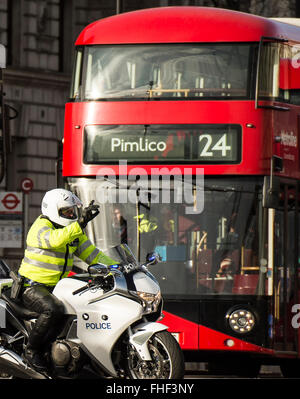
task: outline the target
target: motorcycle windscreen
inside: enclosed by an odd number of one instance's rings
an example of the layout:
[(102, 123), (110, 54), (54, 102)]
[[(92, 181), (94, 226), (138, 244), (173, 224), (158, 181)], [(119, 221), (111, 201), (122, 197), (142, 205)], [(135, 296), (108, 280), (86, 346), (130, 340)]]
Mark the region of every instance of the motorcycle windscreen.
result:
[(124, 265), (131, 264), (135, 266), (138, 265), (137, 259), (135, 257), (128, 245), (124, 244), (120, 244), (120, 245), (115, 246), (108, 249), (104, 251), (106, 255), (107, 255), (122, 265)]

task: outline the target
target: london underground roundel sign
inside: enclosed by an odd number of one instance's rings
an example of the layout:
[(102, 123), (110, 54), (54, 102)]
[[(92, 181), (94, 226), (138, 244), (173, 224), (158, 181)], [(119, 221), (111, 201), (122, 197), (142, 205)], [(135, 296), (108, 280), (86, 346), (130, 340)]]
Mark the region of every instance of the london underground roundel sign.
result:
[(18, 214), (22, 213), (22, 193), (20, 192), (0, 192), (0, 214), (4, 213), (9, 214), (11, 213)]

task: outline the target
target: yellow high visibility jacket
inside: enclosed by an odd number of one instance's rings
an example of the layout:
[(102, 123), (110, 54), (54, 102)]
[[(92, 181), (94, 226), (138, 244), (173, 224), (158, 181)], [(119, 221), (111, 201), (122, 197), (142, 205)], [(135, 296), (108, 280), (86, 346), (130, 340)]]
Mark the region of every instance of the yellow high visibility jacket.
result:
[(60, 279), (67, 276), (72, 268), (74, 255), (75, 255), (90, 265), (98, 262), (110, 265), (115, 263), (112, 259), (102, 253), (99, 249), (95, 247), (83, 232), (78, 222), (74, 222), (67, 226), (62, 228), (55, 228), (51, 221), (41, 215), (36, 220), (31, 227), (27, 236), (27, 247), (21, 264), (19, 270), (19, 274), (36, 282), (51, 286), (55, 286)]
[(147, 219), (145, 214), (140, 214), (136, 216), (134, 216), (134, 219), (138, 219), (139, 221), (138, 225), (138, 229), (140, 233), (149, 233), (155, 231), (158, 227), (157, 220), (156, 218), (151, 216), (148, 220), (148, 217)]

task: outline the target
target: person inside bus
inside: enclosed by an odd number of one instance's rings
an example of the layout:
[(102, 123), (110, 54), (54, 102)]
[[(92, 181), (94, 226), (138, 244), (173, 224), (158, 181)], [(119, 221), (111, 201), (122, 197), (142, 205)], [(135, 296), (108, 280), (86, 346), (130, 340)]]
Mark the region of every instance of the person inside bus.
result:
[(120, 208), (115, 208), (113, 212), (113, 222), (112, 226), (118, 238), (118, 243), (124, 244), (128, 244), (127, 229), (127, 221), (124, 217), (122, 213)]
[(64, 311), (64, 304), (51, 293), (60, 279), (67, 276), (72, 267), (74, 254), (79, 257), (88, 264), (100, 262), (108, 265), (115, 263), (93, 245), (84, 232), (85, 226), (99, 214), (99, 206), (92, 203), (81, 211), (82, 204), (78, 197), (68, 190), (62, 189), (54, 189), (49, 191), (44, 195), (41, 208), (42, 213), (35, 221), (29, 230), (26, 241), (27, 247), (18, 272), (25, 282), (20, 294), (23, 305), (30, 310), (40, 314), (29, 336), (28, 344), (25, 350), (25, 357), (29, 364), (39, 370), (45, 369), (45, 361), (43, 353), (44, 346), (56, 338), (60, 328), (60, 324)]
[(144, 260), (147, 254), (153, 251), (158, 242), (159, 237), (158, 234), (158, 219), (145, 210), (146, 211), (142, 211), (135, 216), (133, 218), (137, 226), (138, 235), (140, 243), (141, 252), (140, 253), (140, 260)]
[(162, 217), (158, 220), (160, 220), (160, 224), (159, 228), (160, 232), (160, 236), (161, 244), (168, 245), (173, 245), (174, 243), (174, 234), (175, 228), (174, 215), (172, 214), (172, 210), (168, 205), (167, 207), (166, 205), (162, 207), (160, 215)]
[(220, 261), (219, 268), (217, 272), (216, 277), (229, 276), (234, 272), (236, 267), (235, 256), (235, 252), (238, 248), (238, 238), (239, 240), (238, 234), (236, 230), (236, 224), (237, 214), (234, 212), (229, 221), (229, 225), (227, 234), (225, 236), (222, 240), (220, 247), (221, 247), (220, 252)]

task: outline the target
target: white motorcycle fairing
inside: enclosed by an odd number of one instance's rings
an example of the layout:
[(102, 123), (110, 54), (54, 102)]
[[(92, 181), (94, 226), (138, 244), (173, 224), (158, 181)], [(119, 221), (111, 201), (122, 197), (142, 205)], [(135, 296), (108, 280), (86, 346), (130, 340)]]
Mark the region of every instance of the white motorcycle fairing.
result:
[[(134, 300), (129, 295), (124, 281), (124, 277), (121, 275), (115, 277), (116, 283), (115, 288), (111, 291), (104, 293), (100, 287), (92, 287), (74, 295), (73, 293), (80, 288), (86, 286), (86, 282), (72, 278), (66, 278), (59, 281), (54, 290), (53, 294), (64, 303), (66, 314), (77, 315), (77, 335), (81, 347), (93, 358), (113, 376), (117, 377), (117, 373), (111, 359), (112, 350), (116, 342), (124, 331), (143, 316), (143, 308), (140, 302)], [(143, 360), (151, 360), (151, 356), (147, 347), (147, 343), (151, 336), (158, 331), (166, 330), (168, 327), (158, 323), (142, 323), (134, 328), (130, 337), (130, 342), (136, 349)], [(153, 291), (154, 286), (150, 283)], [(124, 291), (121, 290), (124, 285)]]
[(136, 348), (137, 352), (143, 360), (147, 361), (151, 361), (152, 359), (147, 345), (148, 341), (154, 333), (168, 329), (168, 327), (159, 323), (142, 323), (134, 327), (134, 334), (131, 335), (129, 342)]

